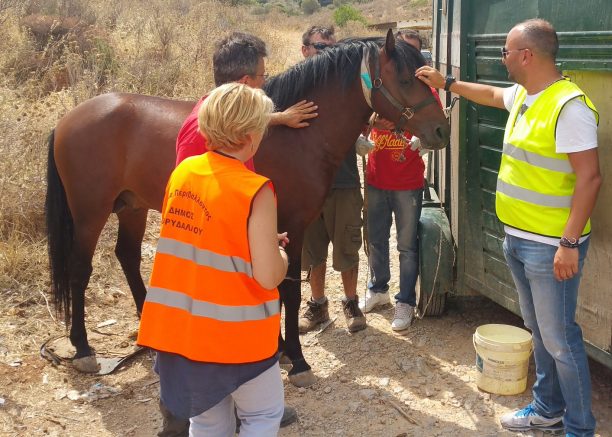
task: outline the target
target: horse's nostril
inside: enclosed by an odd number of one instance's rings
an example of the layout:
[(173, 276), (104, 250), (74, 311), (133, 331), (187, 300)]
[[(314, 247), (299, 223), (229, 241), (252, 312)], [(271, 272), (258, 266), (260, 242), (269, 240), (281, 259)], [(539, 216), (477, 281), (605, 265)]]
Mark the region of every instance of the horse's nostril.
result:
[(435, 135), (436, 135), (438, 140), (439, 140), (445, 144), (447, 144), (450, 138), (450, 132), (448, 128), (448, 126), (440, 125), (435, 130)]

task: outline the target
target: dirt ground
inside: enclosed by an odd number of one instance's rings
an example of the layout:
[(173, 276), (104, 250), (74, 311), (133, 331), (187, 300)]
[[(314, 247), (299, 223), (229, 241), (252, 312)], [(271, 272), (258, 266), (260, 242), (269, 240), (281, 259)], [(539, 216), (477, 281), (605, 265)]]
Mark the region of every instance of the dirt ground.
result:
[[(390, 306), (368, 315), (368, 329), (354, 334), (347, 333), (340, 303), (342, 292), (340, 275), (328, 269), (327, 285), (331, 316), (337, 320), (321, 332), (307, 334), (301, 338), (305, 355), (319, 381), (308, 389), (292, 387), (284, 373), (286, 403), (298, 409), (299, 421), (281, 431), (281, 437), (314, 436), (356, 436), (366, 434), (376, 436), (493, 436), (514, 434), (500, 430), (499, 415), (529, 402), (529, 390), (519, 396), (502, 396), (483, 393), (476, 386), (475, 356), (471, 336), (478, 325), (489, 323), (521, 324), (520, 319), (484, 298), (450, 299), (445, 316), (416, 321), (402, 336), (389, 330), (394, 308)], [(161, 421), (157, 408), (159, 384), (156, 375), (151, 371), (152, 359), (147, 353), (140, 355), (112, 375), (92, 376), (80, 374), (67, 365), (54, 365), (40, 357), (38, 348), (48, 337), (64, 334), (63, 326), (52, 318), (41, 293), (39, 298), (15, 304), (0, 313), (0, 436), (152, 436), (159, 430)], [(90, 340), (101, 357), (124, 355), (132, 349), (137, 325), (134, 308), (126, 286), (118, 275), (117, 283), (90, 292), (87, 307)], [(612, 436), (612, 371), (592, 362), (594, 408), (600, 436)], [(366, 278), (366, 266), (364, 258), (360, 268), (359, 291), (363, 294)], [(392, 290), (397, 288), (397, 260), (394, 260)], [(145, 245), (145, 261), (150, 261), (153, 247), (151, 243)], [(303, 300), (309, 296), (309, 287), (303, 285)], [(110, 262), (110, 255), (103, 252), (101, 262)], [(532, 383), (534, 370), (531, 365), (528, 386)]]

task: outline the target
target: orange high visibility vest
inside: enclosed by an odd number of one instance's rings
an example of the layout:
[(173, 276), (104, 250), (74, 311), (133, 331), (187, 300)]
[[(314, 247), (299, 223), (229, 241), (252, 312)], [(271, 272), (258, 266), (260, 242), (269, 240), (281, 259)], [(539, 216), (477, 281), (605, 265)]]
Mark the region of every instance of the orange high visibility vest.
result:
[(138, 344), (161, 351), (179, 354), (194, 361), (218, 363), (249, 363), (269, 358), (277, 352), (280, 323), (279, 291), (264, 289), (254, 280), (247, 231), (253, 199), (258, 192), (270, 180), (246, 169), (240, 161), (209, 151), (203, 155), (187, 159), (174, 170), (167, 185), (162, 212), (161, 232), (139, 330)]

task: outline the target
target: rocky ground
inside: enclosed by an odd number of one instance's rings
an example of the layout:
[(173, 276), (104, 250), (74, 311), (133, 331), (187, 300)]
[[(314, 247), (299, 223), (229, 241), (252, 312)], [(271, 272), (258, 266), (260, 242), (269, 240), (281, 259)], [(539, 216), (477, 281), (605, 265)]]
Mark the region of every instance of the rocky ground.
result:
[[(492, 395), (479, 391), (476, 385), (475, 355), (471, 336), (478, 325), (489, 323), (521, 324), (520, 319), (486, 299), (449, 300), (446, 315), (416, 321), (411, 328), (400, 336), (389, 329), (394, 310), (391, 305), (368, 315), (368, 328), (353, 335), (347, 332), (340, 302), (342, 294), (340, 276), (329, 269), (327, 283), (331, 314), (335, 321), (324, 330), (301, 336), (304, 352), (318, 379), (316, 384), (307, 389), (293, 387), (285, 377), (286, 403), (297, 408), (299, 416), (298, 422), (282, 430), (281, 437), (340, 435), (345, 436), (483, 436), (514, 435), (499, 428), (498, 418), (501, 414), (529, 403), (529, 391), (517, 396)], [(81, 375), (65, 364), (54, 365), (39, 356), (38, 346), (52, 335), (63, 334), (62, 324), (54, 322), (44, 304), (29, 306), (26, 312), (20, 307), (10, 308), (0, 316), (0, 436), (153, 436), (159, 428), (161, 420), (157, 408), (159, 386), (157, 377), (151, 370), (152, 361), (148, 353), (137, 357), (114, 374), (103, 376)], [(124, 286), (119, 286), (104, 294), (95, 294), (88, 303), (88, 323), (91, 341), (100, 355), (108, 357), (124, 355), (132, 349), (137, 322), (133, 314), (133, 305)], [(594, 407), (601, 436), (612, 436), (612, 371), (592, 362), (594, 390)], [(359, 285), (360, 295), (365, 288), (366, 268), (363, 260)], [(310, 295), (306, 284), (303, 288), (304, 299)], [(531, 366), (529, 385), (534, 377)], [(390, 288), (398, 288), (396, 279)]]

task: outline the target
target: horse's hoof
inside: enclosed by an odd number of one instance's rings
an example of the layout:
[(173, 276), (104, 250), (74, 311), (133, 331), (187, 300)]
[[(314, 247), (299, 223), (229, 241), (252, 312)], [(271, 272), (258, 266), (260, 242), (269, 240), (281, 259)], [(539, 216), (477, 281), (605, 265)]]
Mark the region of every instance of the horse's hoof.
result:
[(291, 359), (286, 355), (283, 352), (280, 356), (279, 361), (280, 368), (287, 371), (290, 371), (293, 366), (292, 363)]
[(297, 387), (302, 387), (306, 388), (314, 384), (317, 380), (316, 376), (313, 374), (312, 370), (306, 370), (308, 371), (301, 372), (293, 375), (289, 375), (289, 379), (292, 384)]
[(91, 355), (85, 357), (72, 359), (73, 366), (80, 372), (85, 373), (98, 373), (100, 369), (100, 366), (97, 361), (95, 355)]

